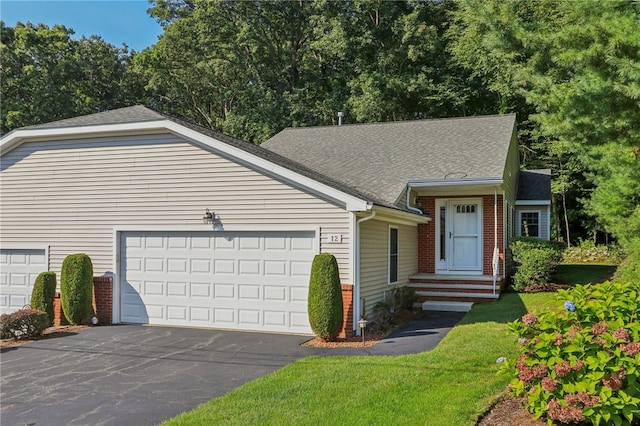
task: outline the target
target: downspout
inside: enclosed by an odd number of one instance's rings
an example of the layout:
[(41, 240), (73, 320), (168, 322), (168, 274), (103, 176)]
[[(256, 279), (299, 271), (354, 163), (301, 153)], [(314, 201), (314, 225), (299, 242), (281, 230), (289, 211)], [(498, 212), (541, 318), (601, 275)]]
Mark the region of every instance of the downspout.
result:
[(499, 274), (499, 259), (498, 236), (497, 213), (497, 191), (498, 190), (494, 189), (494, 246), (492, 262), (493, 272), (493, 294), (496, 295), (496, 286), (497, 278)]
[(354, 300), (354, 314), (353, 319), (354, 323), (353, 326), (356, 331), (356, 336), (360, 336), (360, 330), (358, 330), (356, 325), (363, 313), (361, 312), (360, 289), (360, 223), (373, 219), (376, 215), (376, 211), (374, 209), (369, 216), (361, 218), (356, 221), (355, 249), (356, 253), (355, 267), (354, 294), (353, 298)]
[(413, 212), (422, 215), (425, 213), (423, 211), (410, 205), (410, 197), (412, 189), (412, 187), (409, 183), (407, 186), (406, 199), (406, 205), (407, 209)]

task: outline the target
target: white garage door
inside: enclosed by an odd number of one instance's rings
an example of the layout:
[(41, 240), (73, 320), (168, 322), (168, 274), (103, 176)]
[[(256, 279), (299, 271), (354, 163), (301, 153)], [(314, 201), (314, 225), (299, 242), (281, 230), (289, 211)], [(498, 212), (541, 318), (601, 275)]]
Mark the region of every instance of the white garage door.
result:
[(307, 294), (311, 264), (316, 251), (315, 232), (178, 232), (172, 233), (126, 232), (121, 237), (121, 322), (207, 327), (297, 333), (311, 333), (307, 313)]
[(46, 254), (44, 249), (0, 249), (0, 314), (13, 312), (20, 309), (25, 305), (30, 303), (32, 289), (35, 281), (39, 274), (48, 270), (48, 266), (46, 260)]

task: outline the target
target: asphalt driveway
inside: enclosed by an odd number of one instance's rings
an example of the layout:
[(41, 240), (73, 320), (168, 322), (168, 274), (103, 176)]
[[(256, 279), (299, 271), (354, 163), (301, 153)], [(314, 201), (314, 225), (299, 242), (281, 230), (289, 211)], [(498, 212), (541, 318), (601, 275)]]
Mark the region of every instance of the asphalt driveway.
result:
[(241, 385), (306, 356), (359, 355), (376, 356), (414, 354), (433, 349), (448, 332), (465, 314), (441, 312), (437, 313), (423, 313), (372, 347), (323, 349), (299, 346), (310, 336), (299, 336), (186, 328), (127, 325), (88, 328), (67, 336), (33, 342), (25, 345), (2, 350), (0, 361), (0, 424), (4, 426), (21, 425), (51, 426), (62, 425), (154, 425), (232, 390)]
[(153, 425), (230, 391), (244, 383), (276, 370), (300, 358), (318, 353), (315, 349), (299, 346), (310, 337), (183, 328), (120, 325), (108, 327), (93, 327), (65, 337), (39, 341), (3, 350), (1, 357), (0, 402), (1, 406), (0, 425)]

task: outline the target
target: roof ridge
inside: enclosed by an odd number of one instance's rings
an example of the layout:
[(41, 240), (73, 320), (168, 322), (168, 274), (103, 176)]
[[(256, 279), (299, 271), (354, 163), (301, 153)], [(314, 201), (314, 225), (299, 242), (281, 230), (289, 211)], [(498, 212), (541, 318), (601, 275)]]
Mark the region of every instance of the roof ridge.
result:
[(449, 121), (473, 119), (480, 119), (500, 117), (506, 117), (517, 116), (516, 113), (501, 114), (497, 114), (481, 115), (450, 117), (431, 118), (421, 119), (412, 119), (378, 122), (356, 123), (350, 123), (339, 125), (326, 125), (294, 126), (287, 127), (282, 131), (289, 130), (322, 129), (325, 128), (352, 127), (377, 126), (380, 125), (403, 124), (410, 123), (418, 123), (442, 121)]

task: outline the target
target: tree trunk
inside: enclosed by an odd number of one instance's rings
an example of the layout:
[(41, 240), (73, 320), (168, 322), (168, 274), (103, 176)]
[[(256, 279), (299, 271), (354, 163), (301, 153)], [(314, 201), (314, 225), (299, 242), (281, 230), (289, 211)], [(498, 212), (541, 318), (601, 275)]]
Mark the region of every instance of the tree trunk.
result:
[(567, 212), (566, 201), (566, 193), (564, 190), (562, 193), (563, 208), (564, 212), (564, 217), (566, 232), (566, 237), (567, 247), (571, 247), (570, 237), (569, 224)]

